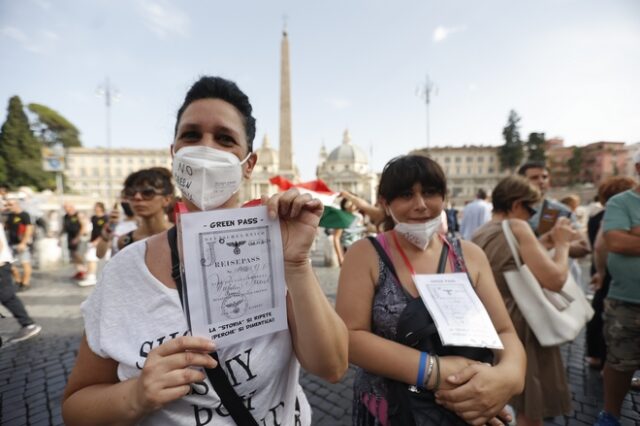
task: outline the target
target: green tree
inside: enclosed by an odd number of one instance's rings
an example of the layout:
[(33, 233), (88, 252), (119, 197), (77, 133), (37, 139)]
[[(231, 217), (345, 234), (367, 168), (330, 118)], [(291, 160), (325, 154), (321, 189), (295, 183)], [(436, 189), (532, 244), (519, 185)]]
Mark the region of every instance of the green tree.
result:
[(570, 176), (570, 185), (574, 185), (580, 181), (580, 176), (582, 168), (582, 148), (576, 146), (573, 149), (572, 159), (571, 157), (568, 161), (567, 164), (569, 168)]
[(521, 119), (515, 111), (516, 110), (511, 110), (509, 114), (507, 125), (503, 129), (502, 133), (505, 141), (504, 145), (500, 146), (498, 152), (501, 167), (502, 171), (507, 169), (513, 172), (515, 168), (519, 166), (524, 156), (524, 147), (519, 132), (519, 123)]
[(32, 129), (43, 144), (50, 146), (58, 143), (62, 144), (65, 148), (82, 146), (80, 139), (80, 133), (74, 125), (56, 111), (46, 106), (40, 104), (30, 103), (27, 108), (35, 115), (35, 119), (32, 125)]
[(7, 180), (6, 167), (6, 165), (4, 160), (1, 156), (0, 159), (0, 184), (6, 184)]
[(546, 162), (546, 157), (544, 144), (545, 144), (545, 133), (530, 133), (528, 139), (526, 143), (527, 152), (528, 154), (527, 161)]
[(33, 134), (27, 117), (24, 111), (22, 102), (18, 96), (13, 96), (9, 101), (7, 117), (5, 122), (0, 130), (0, 157), (4, 163), (3, 171), (7, 179), (7, 183), (12, 187), (25, 186), (33, 187), (39, 190), (55, 187), (55, 180), (53, 174), (42, 170), (42, 162), (41, 145)]

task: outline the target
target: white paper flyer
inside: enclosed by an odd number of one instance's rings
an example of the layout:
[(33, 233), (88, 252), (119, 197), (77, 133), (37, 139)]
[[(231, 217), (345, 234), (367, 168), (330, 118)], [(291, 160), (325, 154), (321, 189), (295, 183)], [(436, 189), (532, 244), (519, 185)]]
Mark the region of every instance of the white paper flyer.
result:
[(423, 274), (414, 276), (415, 283), (421, 297), (433, 319), (443, 344), (447, 346), (462, 346), (503, 349), (502, 343), (485, 308), (472, 286), (466, 273), (449, 273), (445, 274)]
[(182, 255), (186, 283), (183, 296), (193, 335), (211, 338), (219, 348), (287, 328), (286, 305), (286, 286), (284, 278), (284, 261), (279, 219), (272, 220), (268, 217), (266, 206), (188, 213), (180, 215)]

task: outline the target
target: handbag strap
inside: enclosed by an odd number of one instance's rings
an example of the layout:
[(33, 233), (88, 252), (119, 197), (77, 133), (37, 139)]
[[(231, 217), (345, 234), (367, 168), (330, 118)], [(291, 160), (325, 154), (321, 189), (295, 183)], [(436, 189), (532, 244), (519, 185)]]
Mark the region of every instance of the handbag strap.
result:
[(520, 259), (519, 251), (519, 247), (516, 239), (512, 231), (509, 220), (505, 219), (501, 223), (504, 235), (516, 264), (518, 269), (522, 269), (522, 263)]
[(391, 272), (396, 279), (399, 285), (400, 281), (394, 266), (386, 251), (375, 237), (371, 236), (367, 236), (368, 240), (369, 240), (376, 250), (380, 258), (387, 267)]
[(440, 274), (444, 273), (445, 271), (447, 260), (448, 260), (449, 246), (446, 242), (447, 241), (443, 241), (443, 246), (441, 251), (440, 258), (438, 264), (437, 273)]
[[(209, 354), (216, 360), (217, 364), (216, 368), (205, 368), (205, 371), (216, 393), (236, 424), (240, 426), (257, 426), (258, 424), (249, 411), (238, 394), (234, 390), (222, 368), (217, 352), (213, 352)], [(167, 231), (167, 237), (169, 245), (171, 249), (172, 269), (172, 277), (176, 286), (184, 310), (185, 302), (183, 298), (183, 285), (177, 243), (177, 230), (175, 226)]]

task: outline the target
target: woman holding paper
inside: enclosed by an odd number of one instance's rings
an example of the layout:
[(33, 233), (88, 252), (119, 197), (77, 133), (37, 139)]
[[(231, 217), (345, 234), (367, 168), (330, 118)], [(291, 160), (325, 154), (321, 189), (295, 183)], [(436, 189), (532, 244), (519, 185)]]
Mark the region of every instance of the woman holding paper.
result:
[[(215, 348), (215, 342), (205, 338), (191, 337), (172, 273), (172, 256), (167, 233), (163, 232), (127, 247), (107, 264), (101, 280), (82, 308), (85, 319), (85, 334), (64, 395), (63, 414), (66, 424), (171, 424), (184, 425), (199, 424), (234, 425), (228, 409), (200, 367), (213, 368), (219, 364), (210, 354)], [(330, 381), (338, 381), (347, 369), (347, 330), (325, 297), (311, 268), (309, 253), (322, 211), (322, 203), (293, 189), (263, 200), (271, 219), (279, 218), (282, 233), (288, 325), (288, 329), (218, 349), (217, 356), (240, 407), (253, 418), (253, 423), (310, 425), (310, 407), (298, 383), (300, 365), (310, 372)], [(252, 150), (256, 124), (248, 98), (233, 82), (217, 77), (202, 77), (189, 90), (178, 114), (172, 151), (175, 177), (189, 211), (240, 208), (238, 192), (242, 179), (249, 179), (257, 159)]]
[[(359, 425), (383, 425), (403, 423), (390, 386), (399, 383), (405, 388), (411, 384), (423, 392), (434, 392), (436, 401), (458, 416), (449, 413), (448, 423), (501, 424), (495, 416), (506, 414), (502, 410), (508, 400), (522, 390), (525, 364), (524, 353), (494, 282), (490, 267), (483, 252), (472, 243), (447, 238), (436, 232), (440, 228), (446, 190), (446, 179), (440, 166), (428, 157), (410, 155), (396, 158), (387, 163), (381, 177), (378, 194), (380, 204), (386, 214), (385, 231), (373, 240), (364, 239), (356, 242), (346, 254), (340, 277), (336, 308), (349, 330), (349, 360), (359, 367), (354, 384), (353, 423)], [(435, 274), (441, 267), (446, 272), (467, 272), (472, 285), (488, 313), (504, 347), (503, 351), (495, 351), (494, 366), (459, 356), (438, 356), (434, 353), (428, 354), (401, 343), (397, 332), (404, 311), (419, 296), (414, 279), (415, 274)], [(449, 255), (441, 256), (445, 246)]]
[(511, 176), (502, 180), (492, 192), (493, 212), (493, 219), (478, 230), (474, 235), (473, 242), (479, 245), (487, 255), (500, 292), (508, 310), (518, 335), (524, 345), (527, 356), (527, 366), (524, 391), (521, 395), (515, 396), (511, 402), (517, 413), (517, 425), (542, 425), (543, 418), (552, 417), (569, 413), (571, 409), (571, 400), (559, 347), (541, 347), (515, 302), (503, 275), (505, 271), (516, 270), (516, 263), (511, 253), (501, 225), (503, 220), (508, 220), (513, 234), (517, 240), (522, 261), (526, 264), (542, 286), (553, 291), (560, 291), (567, 278), (569, 245), (575, 234), (568, 218), (559, 218), (550, 232), (545, 238), (545, 242), (555, 249), (554, 258), (549, 256), (546, 249), (538, 240), (527, 222), (536, 212), (531, 206), (536, 204), (540, 198), (540, 192), (525, 179), (519, 176)]

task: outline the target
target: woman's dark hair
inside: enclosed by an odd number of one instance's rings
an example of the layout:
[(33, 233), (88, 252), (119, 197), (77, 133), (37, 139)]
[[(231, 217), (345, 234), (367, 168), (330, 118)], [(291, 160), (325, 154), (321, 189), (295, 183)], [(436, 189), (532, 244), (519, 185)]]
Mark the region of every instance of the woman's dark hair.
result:
[[(407, 191), (410, 191), (416, 183), (420, 183), (423, 190), (440, 195), (445, 198), (447, 191), (447, 184), (444, 172), (438, 163), (428, 157), (417, 155), (406, 155), (393, 158), (385, 166), (382, 172), (378, 189), (378, 196), (389, 203)], [(393, 229), (393, 221), (390, 217), (386, 217), (383, 225), (385, 229)]]
[(139, 170), (128, 175), (124, 183), (124, 188), (129, 188), (139, 186), (145, 184), (149, 185), (159, 190), (161, 190), (163, 195), (174, 195), (175, 191), (172, 181), (172, 175), (170, 171), (163, 167), (151, 167), (153, 168)]
[(174, 132), (174, 138), (177, 133), (178, 124), (185, 110), (192, 102), (203, 99), (220, 99), (232, 105), (239, 111), (243, 118), (248, 149), (251, 153), (256, 131), (256, 121), (252, 114), (252, 107), (246, 94), (240, 90), (238, 86), (233, 82), (220, 77), (207, 76), (203, 76), (191, 86), (187, 93), (183, 102), (177, 113), (177, 117)]
[(493, 212), (507, 213), (512, 210), (513, 206), (516, 201), (521, 201), (530, 206), (536, 203), (540, 200), (541, 196), (539, 189), (531, 183), (525, 177), (518, 175), (513, 175), (502, 179), (492, 191)]

